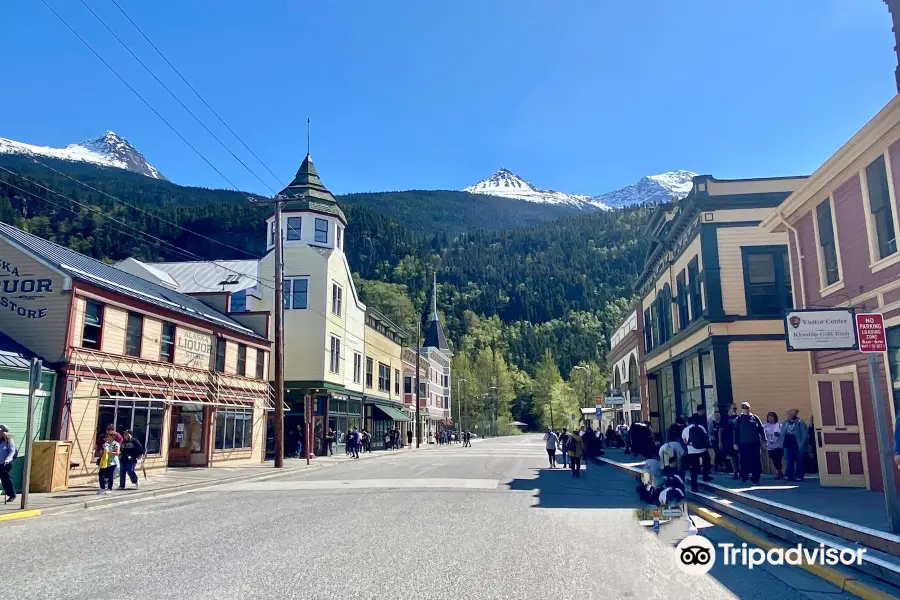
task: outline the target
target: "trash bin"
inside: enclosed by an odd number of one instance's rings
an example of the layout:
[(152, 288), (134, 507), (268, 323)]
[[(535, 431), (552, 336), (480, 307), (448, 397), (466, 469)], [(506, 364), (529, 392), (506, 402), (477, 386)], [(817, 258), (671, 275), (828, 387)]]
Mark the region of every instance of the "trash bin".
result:
[(68, 488), (70, 461), (72, 442), (66, 441), (34, 441), (32, 447), (31, 474), (29, 491), (35, 493), (45, 493), (61, 491)]

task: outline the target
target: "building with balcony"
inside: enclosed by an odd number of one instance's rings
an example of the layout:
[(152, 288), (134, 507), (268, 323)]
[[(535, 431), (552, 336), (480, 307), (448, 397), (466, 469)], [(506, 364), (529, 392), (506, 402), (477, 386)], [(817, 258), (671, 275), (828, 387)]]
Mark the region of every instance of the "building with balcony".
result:
[(613, 410), (612, 422), (616, 424), (623, 422), (627, 425), (650, 418), (646, 403), (642, 403), (641, 391), (646, 385), (646, 376), (643, 370), (643, 319), (638, 317), (642, 314), (640, 303), (636, 303), (634, 308), (625, 318), (610, 338), (610, 350), (606, 356), (606, 361), (610, 368), (609, 380), (615, 393), (606, 397), (617, 399), (609, 406), (602, 406)]
[(268, 325), (265, 315), (233, 314), (218, 308), (217, 298), (204, 301), (141, 278), (5, 224), (0, 224), (0, 244), (2, 332), (44, 358), (59, 376), (49, 421), (51, 438), (72, 441), (73, 476), (95, 473), (94, 454), (96, 439), (109, 423), (119, 431), (129, 430), (146, 446), (146, 469), (174, 466), (208, 466), (239, 460), (263, 461), (266, 414), (274, 405), (267, 375), (270, 345), (265, 333)]
[(787, 233), (761, 230), (759, 223), (774, 212), (778, 205), (805, 182), (801, 177), (736, 180), (718, 180), (709, 175), (694, 177), (692, 191), (682, 200), (660, 206), (652, 216), (647, 233), (652, 245), (636, 285), (643, 314), (643, 365), (647, 378), (645, 393), (651, 421), (656, 431), (664, 431), (680, 415), (690, 416), (701, 403), (723, 412), (745, 400), (751, 403), (754, 412), (764, 417), (769, 410), (782, 414), (790, 406), (809, 412), (808, 365), (805, 357), (786, 351), (782, 313), (793, 305), (787, 254)]
[[(845, 306), (858, 312), (881, 313), (885, 321), (889, 351), (878, 356), (879, 371), (878, 380), (892, 432), (900, 405), (900, 253), (896, 244), (900, 226), (898, 195), (900, 187), (900, 96), (895, 96), (882, 110), (834, 154), (764, 220), (761, 227), (771, 234), (785, 236), (789, 241), (794, 300), (798, 308), (816, 309)], [(811, 370), (806, 382), (811, 391), (820, 484), (827, 486), (856, 487), (883, 490), (871, 387), (866, 355), (852, 349), (795, 353)]]

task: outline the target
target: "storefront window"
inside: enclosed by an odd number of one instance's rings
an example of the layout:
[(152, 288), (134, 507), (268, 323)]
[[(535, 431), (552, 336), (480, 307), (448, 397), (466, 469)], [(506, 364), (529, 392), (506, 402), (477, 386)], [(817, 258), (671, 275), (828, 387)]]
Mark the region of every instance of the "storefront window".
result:
[(701, 354), (703, 381), (703, 401), (707, 409), (707, 414), (711, 415), (713, 411), (717, 409), (717, 399), (715, 385), (715, 374), (713, 365), (712, 354), (708, 353)]
[(682, 411), (683, 415), (692, 415), (696, 411), (696, 407), (702, 403), (701, 398), (700, 365), (700, 356), (696, 355), (682, 361), (679, 366), (680, 370), (680, 382), (681, 388), (680, 392)]
[(888, 359), (892, 384), (892, 390), (895, 414), (900, 413), (900, 327), (894, 327), (887, 330)]
[(248, 449), (252, 447), (252, 435), (253, 413), (252, 409), (219, 409), (216, 414), (216, 429), (215, 450)]
[(146, 397), (118, 395), (114, 396), (101, 394), (99, 401), (99, 408), (97, 438), (105, 431), (107, 425), (112, 423), (120, 434), (127, 430), (131, 431), (133, 436), (143, 444), (147, 455), (159, 455), (161, 451), (161, 434), (164, 405), (161, 400), (156, 400), (151, 396)]
[(659, 381), (659, 406), (661, 423), (661, 427), (666, 427), (675, 421), (675, 395), (673, 371), (672, 367), (666, 367), (660, 372)]

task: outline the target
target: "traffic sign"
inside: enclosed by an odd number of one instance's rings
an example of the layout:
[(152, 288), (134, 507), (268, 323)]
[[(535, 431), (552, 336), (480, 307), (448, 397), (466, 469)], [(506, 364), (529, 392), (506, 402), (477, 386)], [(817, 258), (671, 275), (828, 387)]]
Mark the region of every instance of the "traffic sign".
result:
[(887, 346), (883, 315), (879, 313), (861, 313), (856, 315), (856, 324), (859, 343), (859, 351), (866, 353), (878, 353), (887, 351)]

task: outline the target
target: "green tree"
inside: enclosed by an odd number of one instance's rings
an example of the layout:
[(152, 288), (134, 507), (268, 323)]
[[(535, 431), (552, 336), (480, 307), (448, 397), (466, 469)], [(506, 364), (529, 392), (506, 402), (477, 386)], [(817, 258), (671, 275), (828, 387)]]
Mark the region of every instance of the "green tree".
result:
[(571, 369), (568, 381), (581, 408), (590, 408), (596, 405), (595, 398), (605, 393), (607, 382), (606, 369), (600, 363), (583, 361)]

